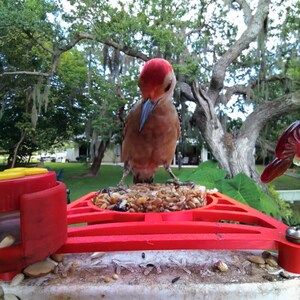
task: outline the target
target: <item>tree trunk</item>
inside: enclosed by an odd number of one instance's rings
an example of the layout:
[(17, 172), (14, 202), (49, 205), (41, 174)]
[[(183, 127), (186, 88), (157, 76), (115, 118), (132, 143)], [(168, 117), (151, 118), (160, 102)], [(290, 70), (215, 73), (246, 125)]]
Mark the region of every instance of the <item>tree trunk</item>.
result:
[(90, 169), (90, 174), (94, 176), (96, 176), (98, 172), (101, 165), (104, 154), (110, 141), (109, 140), (103, 141), (105, 140), (102, 140), (98, 148), (97, 154), (94, 159), (92, 165)]
[(22, 143), (24, 139), (26, 134), (25, 131), (21, 130), (21, 135), (20, 139), (16, 145), (14, 150), (13, 157), (12, 161), (11, 168), (14, 168), (16, 163), (18, 151), (20, 146)]
[[(196, 124), (210, 148), (214, 156), (217, 160), (222, 168), (226, 171), (230, 178), (239, 173), (243, 173), (260, 184), (259, 176), (255, 164), (255, 147), (260, 131), (266, 123), (277, 117), (300, 109), (300, 91), (296, 91), (273, 100), (265, 102), (254, 110), (246, 119), (240, 129), (234, 137), (231, 133), (225, 132), (216, 114), (215, 110), (210, 110), (206, 111), (198, 108), (195, 113)], [(195, 97), (201, 102), (201, 93), (196, 90), (194, 92)]]

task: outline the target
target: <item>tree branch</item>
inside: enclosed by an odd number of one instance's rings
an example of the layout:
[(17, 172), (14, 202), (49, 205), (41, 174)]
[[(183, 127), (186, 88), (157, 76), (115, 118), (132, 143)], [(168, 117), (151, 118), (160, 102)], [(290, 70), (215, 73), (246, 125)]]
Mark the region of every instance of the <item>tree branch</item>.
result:
[(58, 50), (59, 51), (62, 53), (67, 51), (71, 49), (79, 42), (84, 39), (94, 40), (94, 36), (93, 35), (88, 33), (84, 33), (80, 32), (75, 35), (68, 44), (63, 47), (59, 47)]
[(256, 144), (268, 151), (274, 153), (275, 148), (276, 146), (276, 144), (259, 136), (256, 142)]
[(221, 57), (216, 63), (213, 69), (208, 94), (210, 98), (213, 102), (214, 105), (223, 86), (225, 77), (226, 70), (229, 65), (239, 56), (244, 49), (248, 48), (250, 43), (257, 38), (258, 33), (259, 33), (268, 14), (269, 8), (270, 0), (260, 0), (256, 11), (255, 15), (251, 17), (248, 23), (248, 27), (241, 36)]
[(207, 120), (214, 120), (216, 116), (214, 109), (213, 105), (212, 107), (212, 102), (209, 97), (206, 93), (199, 85), (197, 81), (194, 81), (193, 85), (192, 86), (192, 92), (194, 97), (198, 102), (203, 109)]
[(110, 46), (120, 51), (129, 56), (135, 57), (140, 59), (144, 61), (147, 61), (151, 58), (149, 57), (143, 53), (135, 49), (133, 49), (125, 45), (117, 43), (111, 40), (106, 40), (96, 39), (98, 38), (93, 35), (94, 34), (81, 32), (82, 33), (79, 33), (72, 39), (70, 43), (63, 48), (59, 48), (63, 51), (66, 51), (70, 49), (81, 40), (84, 39), (88, 39), (97, 41), (104, 44), (108, 46)]
[(226, 91), (225, 95), (227, 102), (231, 99), (232, 95), (245, 95), (248, 97), (254, 97), (253, 89), (261, 82), (266, 82), (266, 83), (270, 82), (274, 82), (278, 81), (283, 82), (286, 80), (291, 80), (290, 76), (284, 75), (275, 75), (270, 77), (269, 77), (262, 80), (259, 79), (251, 80), (248, 85), (238, 85), (230, 87), (223, 87), (227, 90)]
[(0, 73), (0, 77), (6, 76), (23, 75), (40, 76), (48, 77), (51, 75), (48, 73), (37, 72), (31, 71), (15, 71), (13, 72), (5, 72), (1, 74)]
[(277, 117), (283, 114), (286, 114), (294, 112), (300, 109), (300, 89), (292, 93), (286, 94), (278, 98), (271, 101), (267, 101), (260, 105), (256, 107), (256, 108), (246, 119), (240, 129), (239, 136), (247, 136), (249, 132), (255, 132), (258, 137), (259, 132), (264, 125), (272, 119)]
[(111, 40), (107, 40), (103, 41), (100, 40), (100, 42), (104, 44), (112, 47), (119, 50), (125, 54), (133, 57), (138, 58), (144, 61), (147, 61), (151, 58), (139, 51), (131, 48), (125, 45), (119, 44)]
[(230, 102), (231, 97), (234, 95), (244, 95), (248, 98), (247, 99), (251, 97), (252, 99), (254, 96), (253, 89), (248, 86), (240, 85), (236, 85), (238, 86), (226, 87), (225, 99), (226, 97), (226, 105), (229, 100)]
[(247, 25), (251, 17), (252, 13), (252, 12), (249, 5), (248, 4), (245, 0), (234, 0), (231, 2), (234, 2), (238, 3), (242, 10), (243, 10), (245, 23)]
[(39, 41), (38, 39), (34, 37), (32, 33), (28, 30), (25, 30), (24, 33), (31, 39), (38, 44), (41, 48), (47, 52), (48, 52), (53, 55), (54, 53), (55, 52), (51, 49), (45, 46), (40, 42)]

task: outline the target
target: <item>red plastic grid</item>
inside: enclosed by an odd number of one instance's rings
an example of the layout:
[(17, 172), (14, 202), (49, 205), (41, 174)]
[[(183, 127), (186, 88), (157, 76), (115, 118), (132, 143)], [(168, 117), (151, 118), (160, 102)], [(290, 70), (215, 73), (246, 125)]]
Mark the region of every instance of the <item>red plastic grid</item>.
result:
[(68, 205), (67, 212), (68, 225), (83, 223), (87, 225), (68, 228), (68, 237), (66, 242), (56, 253), (73, 253), (103, 251), (165, 250), (188, 249), (250, 250), (259, 249), (278, 250), (279, 264), (288, 271), (300, 274), (300, 245), (292, 243), (286, 240), (285, 233), (288, 226), (250, 207), (240, 203), (220, 193), (208, 195), (208, 205), (198, 209), (177, 212), (157, 213), (132, 213), (103, 210), (93, 205), (92, 199), (96, 192), (92, 192)]

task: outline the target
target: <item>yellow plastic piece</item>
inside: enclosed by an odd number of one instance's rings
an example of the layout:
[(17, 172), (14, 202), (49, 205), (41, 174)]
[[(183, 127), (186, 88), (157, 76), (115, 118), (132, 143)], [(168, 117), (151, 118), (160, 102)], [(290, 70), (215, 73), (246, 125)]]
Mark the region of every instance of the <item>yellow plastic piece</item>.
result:
[(9, 172), (0, 172), (0, 181), (2, 180), (6, 180), (20, 178), (25, 177), (26, 175), (24, 171), (11, 171)]
[(42, 174), (46, 173), (49, 171), (45, 168), (10, 168), (12, 169), (7, 169), (2, 172), (0, 172), (0, 180), (4, 180), (20, 178), (26, 176)]
[(26, 168), (25, 172), (27, 176), (28, 175), (36, 175), (41, 174), (48, 173), (48, 170), (45, 168)]
[(19, 167), (15, 168), (10, 168), (3, 171), (4, 172), (17, 172), (26, 170), (28, 168), (22, 167)]

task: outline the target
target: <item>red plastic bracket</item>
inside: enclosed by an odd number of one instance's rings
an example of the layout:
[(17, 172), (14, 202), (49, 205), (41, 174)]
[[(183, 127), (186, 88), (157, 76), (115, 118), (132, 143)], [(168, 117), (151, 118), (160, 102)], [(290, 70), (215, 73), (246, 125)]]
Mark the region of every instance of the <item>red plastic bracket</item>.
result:
[(280, 265), (289, 272), (300, 273), (300, 245), (292, 243), (286, 240), (285, 233), (288, 226), (250, 207), (240, 203), (220, 193), (207, 195), (208, 205), (198, 209), (177, 212), (157, 213), (132, 213), (103, 210), (93, 205), (92, 199), (96, 193), (92, 192), (68, 205), (67, 212), (68, 225), (83, 223), (86, 225), (68, 228), (68, 237), (66, 242), (56, 253), (73, 253), (103, 251), (165, 250), (186, 249), (253, 250), (260, 250), (265, 249), (278, 251)]
[(20, 229), (21, 241), (15, 245), (5, 248), (0, 249), (0, 279), (7, 281), (12, 279), (15, 274), (19, 272), (28, 265), (43, 259), (56, 252), (65, 242), (67, 238), (66, 201), (66, 188), (64, 184), (57, 181), (55, 186), (34, 192), (30, 192), (21, 195), (18, 199), (18, 204), (20, 211)]

